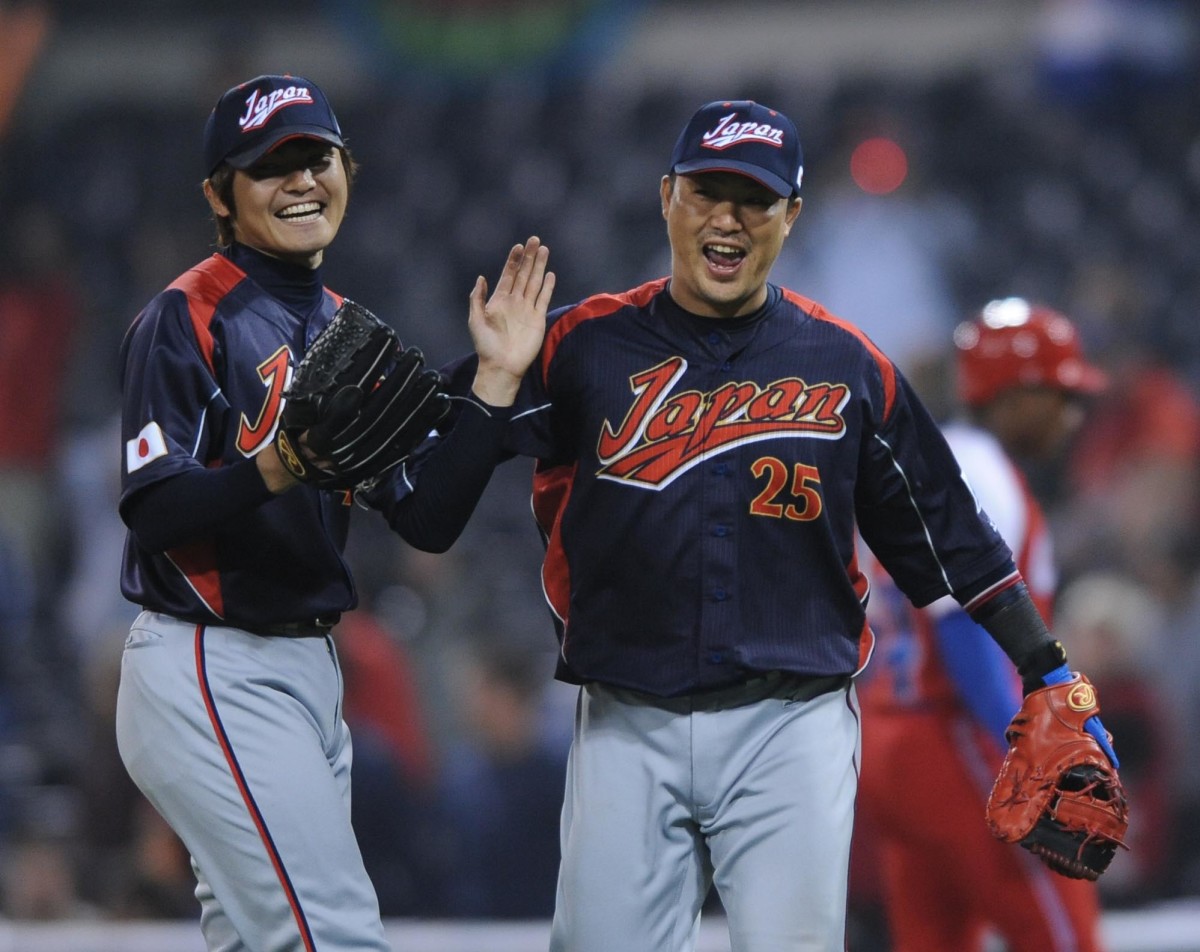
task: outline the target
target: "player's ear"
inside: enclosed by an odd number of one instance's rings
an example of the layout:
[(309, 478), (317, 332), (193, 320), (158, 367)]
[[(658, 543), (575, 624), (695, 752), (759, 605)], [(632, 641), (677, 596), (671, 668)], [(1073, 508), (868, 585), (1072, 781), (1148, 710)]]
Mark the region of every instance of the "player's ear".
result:
[(669, 205), (674, 183), (674, 176), (670, 175), (664, 175), (660, 183), (660, 196), (662, 217), (667, 220)]
[(789, 201), (789, 206), (786, 212), (786, 225), (785, 232), (789, 233), (799, 215), (802, 204), (802, 199), (797, 196)]
[(232, 212), (218, 194), (216, 189), (213, 184), (211, 178), (204, 180), (202, 187), (204, 195), (215, 216), (228, 218), (232, 216)]

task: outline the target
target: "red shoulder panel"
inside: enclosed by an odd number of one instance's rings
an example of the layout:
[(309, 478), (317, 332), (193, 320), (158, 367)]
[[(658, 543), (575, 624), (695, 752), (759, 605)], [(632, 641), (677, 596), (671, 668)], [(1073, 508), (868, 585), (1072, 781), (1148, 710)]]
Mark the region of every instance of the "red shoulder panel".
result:
[(851, 323), (831, 314), (821, 305), (805, 297), (787, 289), (783, 289), (784, 297), (799, 307), (815, 319), (835, 325), (860, 340), (870, 353), (878, 366), (883, 382), (885, 402), (882, 418), (887, 419), (893, 409), (896, 391), (896, 372), (894, 364), (867, 336), (863, 331)]
[(218, 254), (214, 254), (182, 274), (168, 288), (182, 291), (188, 299), (189, 311), (195, 335), (209, 368), (213, 369), (212, 359), (213, 343), (210, 327), (213, 314), (220, 301), (247, 275), (228, 259)]
[(663, 289), (669, 279), (664, 277), (619, 294), (599, 294), (586, 299), (561, 316), (547, 332), (541, 358), (541, 370), (544, 377), (556, 351), (563, 338), (582, 322), (597, 317), (609, 315), (626, 306), (643, 306)]

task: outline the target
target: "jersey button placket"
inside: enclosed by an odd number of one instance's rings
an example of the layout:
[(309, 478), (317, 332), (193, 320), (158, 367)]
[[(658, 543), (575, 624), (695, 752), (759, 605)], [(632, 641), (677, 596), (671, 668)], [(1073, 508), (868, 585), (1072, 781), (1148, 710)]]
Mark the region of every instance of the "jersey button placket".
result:
[(699, 657), (703, 669), (731, 664), (731, 637), (738, 629), (734, 577), (736, 554), (734, 527), (736, 523), (736, 470), (733, 455), (727, 454), (717, 458), (703, 470), (702, 511), (706, 530), (702, 537), (702, 577)]

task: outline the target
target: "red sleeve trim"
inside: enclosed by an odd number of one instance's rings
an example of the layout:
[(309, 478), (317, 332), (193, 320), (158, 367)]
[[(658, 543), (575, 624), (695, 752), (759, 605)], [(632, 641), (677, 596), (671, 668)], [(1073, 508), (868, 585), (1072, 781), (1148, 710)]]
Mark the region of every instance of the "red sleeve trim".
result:
[(1015, 571), (989, 587), (962, 606), (968, 614), (972, 614), (988, 602), (1023, 581), (1023, 577), (1019, 571)]

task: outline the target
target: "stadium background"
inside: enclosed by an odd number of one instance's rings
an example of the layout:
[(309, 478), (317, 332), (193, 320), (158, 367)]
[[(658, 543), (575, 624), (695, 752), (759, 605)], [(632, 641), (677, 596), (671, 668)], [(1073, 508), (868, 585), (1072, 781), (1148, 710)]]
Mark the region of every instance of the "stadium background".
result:
[[(758, 98), (796, 118), (806, 151), (805, 211), (774, 276), (860, 324), (909, 372), (939, 414), (954, 413), (945, 362), (952, 324), (990, 298), (1014, 293), (1046, 301), (1077, 318), (1090, 349), (1117, 379), (1066, 459), (1033, 475), (1055, 525), (1064, 580), (1058, 623), (1077, 663), (1099, 683), (1135, 798), (1134, 844), (1102, 881), (1112, 952), (1200, 949), (1200, 162), (1199, 10), (1176, 0), (912, 0), (713, 3), (659, 0), (212, 0), (202, 6), (171, 0), (0, 1), (0, 644), (0, 950), (200, 949), (185, 859), (125, 779), (111, 742), (111, 705), (121, 641), (133, 611), (115, 588), (122, 533), (114, 512), (117, 472), (117, 344), (139, 306), (212, 246), (198, 158), (202, 121), (221, 89), (259, 72), (297, 71), (327, 89), (362, 168), (350, 214), (325, 269), (328, 284), (365, 302), (439, 363), (466, 349), (466, 293), (512, 242), (536, 232), (552, 247), (558, 304), (655, 277), (667, 268), (656, 186), (681, 119), (712, 97)], [(365, 606), (346, 624), (348, 711), (356, 737), (356, 818), (398, 949), (541, 948), (571, 693), (547, 680), (554, 650), (536, 573), (541, 548), (528, 515), (528, 468), (516, 461), (501, 468), (466, 535), (446, 557), (421, 556), (362, 519), (351, 546)], [(853, 899), (855, 952), (881, 952), (868, 877)], [(715, 907), (704, 948), (723, 948)]]

